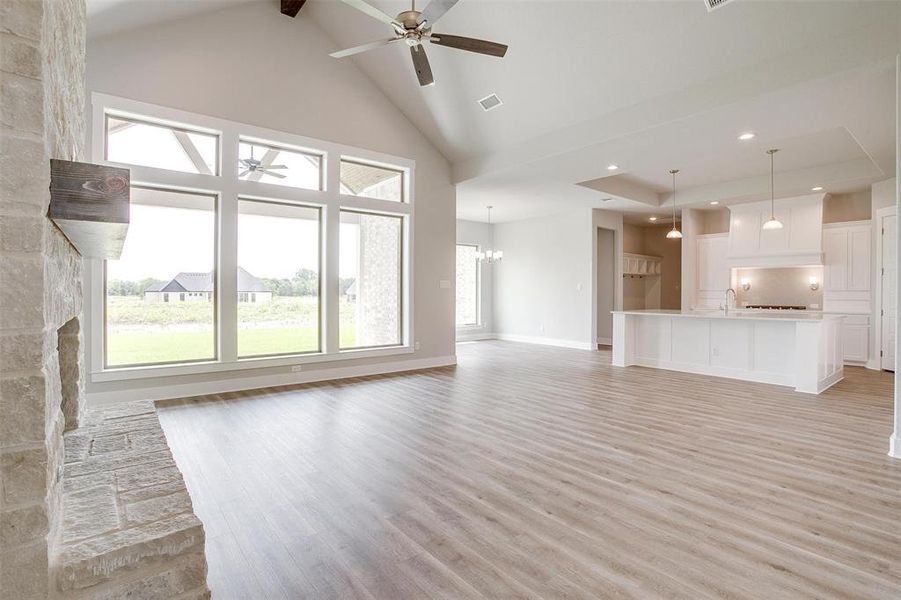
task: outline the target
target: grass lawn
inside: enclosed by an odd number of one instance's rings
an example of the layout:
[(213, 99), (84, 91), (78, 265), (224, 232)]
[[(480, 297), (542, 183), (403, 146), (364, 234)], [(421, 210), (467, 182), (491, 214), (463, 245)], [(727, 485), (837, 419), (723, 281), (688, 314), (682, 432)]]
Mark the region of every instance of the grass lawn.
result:
[[(108, 365), (115, 366), (203, 360), (212, 360), (214, 356), (214, 338), (212, 326), (212, 306), (207, 302), (197, 302), (145, 304), (140, 297), (109, 297), (107, 305), (108, 322), (107, 347)], [(310, 352), (318, 348), (318, 313), (315, 298), (301, 297), (278, 297), (268, 304), (239, 304), (239, 320), (243, 327), (238, 331), (238, 351), (241, 356)], [(349, 347), (355, 344), (354, 305), (341, 302), (341, 321), (345, 326), (339, 331), (341, 347)]]

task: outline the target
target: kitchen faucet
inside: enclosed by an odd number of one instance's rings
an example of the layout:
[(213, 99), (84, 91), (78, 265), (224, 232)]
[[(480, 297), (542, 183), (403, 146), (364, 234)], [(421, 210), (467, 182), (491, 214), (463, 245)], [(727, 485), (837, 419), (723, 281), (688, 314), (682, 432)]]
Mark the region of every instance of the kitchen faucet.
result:
[(727, 314), (730, 307), (730, 291), (731, 293), (731, 303), (734, 305), (736, 298), (736, 291), (732, 288), (728, 288), (724, 293), (724, 304), (722, 307), (724, 314)]

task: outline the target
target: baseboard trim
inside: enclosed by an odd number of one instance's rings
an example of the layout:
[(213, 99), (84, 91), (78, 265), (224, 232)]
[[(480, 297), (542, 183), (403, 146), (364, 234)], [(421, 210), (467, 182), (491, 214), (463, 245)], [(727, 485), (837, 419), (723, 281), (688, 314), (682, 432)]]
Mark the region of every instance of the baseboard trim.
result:
[(585, 350), (593, 350), (596, 346), (588, 342), (582, 342), (570, 340), (552, 338), (529, 336), (524, 336), (512, 334), (495, 334), (495, 339), (506, 341), (569, 348)]
[(608, 337), (599, 337), (597, 341), (598, 345), (612, 345), (612, 338)]
[(456, 338), (456, 342), (480, 341), (487, 340), (496, 339), (494, 334), (490, 332), (474, 332), (470, 333), (463, 333), (457, 334)]
[(892, 434), (890, 437), (890, 447), (888, 453), (890, 457), (901, 459), (901, 438), (896, 434)]
[(292, 385), (419, 370), (457, 365), (456, 355), (405, 360), (353, 366), (318, 369), (305, 372), (274, 374), (153, 387), (89, 393), (85, 395), (87, 405), (91, 407), (104, 406), (139, 400), (165, 400), (212, 394), (249, 390), (270, 387)]

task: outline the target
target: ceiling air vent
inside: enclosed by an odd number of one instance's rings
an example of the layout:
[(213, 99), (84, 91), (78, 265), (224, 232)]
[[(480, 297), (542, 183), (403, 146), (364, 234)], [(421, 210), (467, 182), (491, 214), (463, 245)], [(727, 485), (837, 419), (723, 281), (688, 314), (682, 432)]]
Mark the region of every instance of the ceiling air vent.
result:
[(484, 111), (489, 111), (503, 104), (502, 102), (496, 94), (491, 94), (478, 101)]
[(704, 0), (705, 4), (707, 8), (708, 12), (721, 7), (726, 4), (734, 0)]

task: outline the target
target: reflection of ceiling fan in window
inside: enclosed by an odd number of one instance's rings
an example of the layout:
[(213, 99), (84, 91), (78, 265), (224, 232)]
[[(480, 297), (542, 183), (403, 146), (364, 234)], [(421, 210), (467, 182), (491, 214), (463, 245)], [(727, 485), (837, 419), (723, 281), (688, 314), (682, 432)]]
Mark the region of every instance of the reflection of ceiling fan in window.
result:
[(270, 149), (272, 153), (271, 158), (265, 155), (262, 160), (255, 159), (254, 154), (254, 146), (250, 145), (251, 154), (250, 158), (239, 159), (239, 169), (244, 169), (239, 172), (238, 178), (241, 178), (251, 174), (268, 175), (278, 178), (286, 178), (286, 175), (274, 171), (276, 170), (287, 169), (287, 165), (277, 165), (267, 164), (267, 158), (270, 163), (278, 153)]

